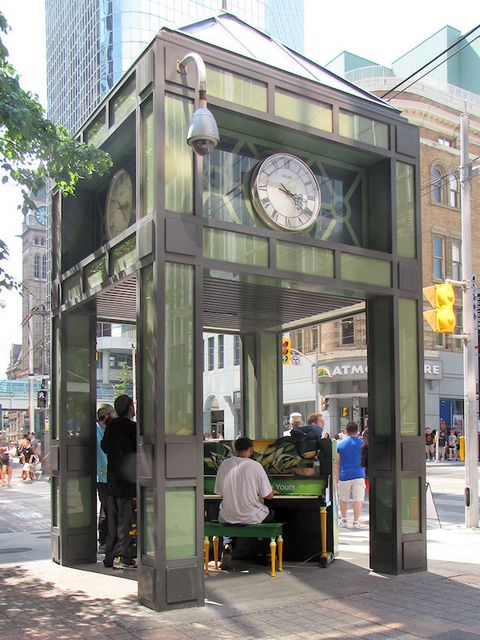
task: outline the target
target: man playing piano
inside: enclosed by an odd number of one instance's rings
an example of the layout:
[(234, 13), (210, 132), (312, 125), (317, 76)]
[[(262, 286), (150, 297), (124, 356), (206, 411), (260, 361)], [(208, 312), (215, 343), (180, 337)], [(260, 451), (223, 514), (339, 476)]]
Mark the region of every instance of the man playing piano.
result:
[[(219, 522), (227, 524), (256, 524), (273, 521), (274, 517), (273, 511), (260, 502), (259, 498), (271, 499), (275, 493), (264, 469), (260, 463), (250, 458), (253, 452), (253, 441), (245, 436), (234, 441), (235, 456), (223, 460), (218, 469), (214, 493), (222, 497), (219, 514)], [(224, 547), (221, 560), (221, 569), (229, 569), (232, 557), (232, 547), (233, 539), (224, 537)]]

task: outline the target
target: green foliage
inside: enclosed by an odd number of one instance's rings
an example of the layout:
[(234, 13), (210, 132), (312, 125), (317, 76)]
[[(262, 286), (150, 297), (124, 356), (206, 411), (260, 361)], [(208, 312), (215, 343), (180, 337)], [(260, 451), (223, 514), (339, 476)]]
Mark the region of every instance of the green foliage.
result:
[[(23, 198), (22, 203), (19, 207), (23, 213), (36, 207), (30, 196), (35, 194), (43, 188), (48, 177), (54, 180), (64, 194), (73, 194), (78, 180), (91, 177), (94, 173), (102, 175), (112, 166), (111, 158), (102, 151), (92, 146), (75, 141), (61, 125), (55, 125), (45, 117), (45, 113), (36, 96), (21, 88), (18, 75), (8, 58), (8, 51), (2, 40), (1, 33), (6, 34), (10, 28), (4, 16), (0, 11), (0, 168), (2, 176), (2, 183), (13, 182), (20, 186)], [(0, 269), (0, 286), (12, 286), (13, 280)], [(8, 253), (5, 243), (0, 239), (0, 263)]]
[(128, 363), (124, 362), (123, 364), (122, 371), (119, 376), (117, 382), (114, 387), (114, 397), (116, 398), (121, 395), (125, 395), (128, 394), (131, 388), (133, 379), (132, 370)]

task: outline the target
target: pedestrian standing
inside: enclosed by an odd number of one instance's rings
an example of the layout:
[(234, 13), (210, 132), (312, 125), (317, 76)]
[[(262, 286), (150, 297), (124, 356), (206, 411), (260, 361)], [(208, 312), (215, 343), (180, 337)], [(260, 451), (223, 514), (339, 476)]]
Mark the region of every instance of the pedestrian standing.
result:
[(97, 491), (100, 507), (98, 517), (98, 549), (100, 553), (105, 552), (105, 548), (108, 528), (107, 522), (108, 516), (108, 508), (107, 504), (108, 500), (107, 483), (107, 454), (101, 449), (101, 444), (105, 431), (106, 426), (116, 415), (115, 411), (113, 406), (107, 404), (100, 407), (97, 412), (96, 431), (96, 449), (97, 471)]
[(361, 529), (360, 518), (362, 506), (365, 494), (365, 469), (361, 465), (361, 450), (363, 445), (363, 441), (359, 436), (357, 423), (350, 422), (345, 426), (346, 437), (337, 444), (337, 473), (338, 491), (341, 515), (340, 522), (340, 527), (344, 528), (348, 526), (347, 515), (349, 499), (352, 499), (353, 505), (353, 520), (352, 527), (355, 529)]
[(118, 417), (113, 419), (106, 427), (100, 448), (107, 454), (107, 511), (108, 515), (107, 524), (108, 528), (106, 541), (104, 565), (116, 569), (136, 569), (136, 454), (136, 423), (133, 419), (135, 415), (134, 401), (127, 395), (121, 395), (114, 401), (114, 407)]

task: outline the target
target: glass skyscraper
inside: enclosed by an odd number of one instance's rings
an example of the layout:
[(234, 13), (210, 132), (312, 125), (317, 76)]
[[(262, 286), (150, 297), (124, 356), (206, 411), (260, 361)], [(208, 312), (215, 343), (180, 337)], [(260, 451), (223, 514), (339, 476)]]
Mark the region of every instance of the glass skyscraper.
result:
[(304, 39), (304, 0), (203, 0), (77, 0), (73, 3), (62, 0), (45, 0), (46, 10), (47, 91), (49, 117), (56, 122), (60, 122), (73, 133), (101, 99), (129, 67), (162, 27), (180, 27), (209, 16), (224, 9), (297, 51), (303, 51)]

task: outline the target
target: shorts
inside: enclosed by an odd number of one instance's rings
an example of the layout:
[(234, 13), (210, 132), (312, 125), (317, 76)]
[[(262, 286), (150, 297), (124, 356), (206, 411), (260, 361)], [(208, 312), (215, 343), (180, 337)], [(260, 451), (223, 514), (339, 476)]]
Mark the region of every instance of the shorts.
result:
[(0, 454), (0, 464), (3, 465), (8, 466), (9, 464), (9, 458), (8, 454)]
[(365, 478), (357, 478), (352, 480), (340, 481), (338, 483), (338, 494), (339, 500), (343, 502), (347, 502), (350, 498), (350, 494), (352, 494), (352, 500), (356, 502), (359, 501), (363, 501), (365, 496)]

